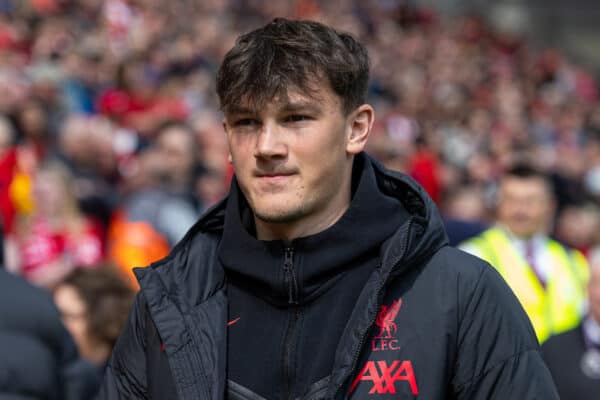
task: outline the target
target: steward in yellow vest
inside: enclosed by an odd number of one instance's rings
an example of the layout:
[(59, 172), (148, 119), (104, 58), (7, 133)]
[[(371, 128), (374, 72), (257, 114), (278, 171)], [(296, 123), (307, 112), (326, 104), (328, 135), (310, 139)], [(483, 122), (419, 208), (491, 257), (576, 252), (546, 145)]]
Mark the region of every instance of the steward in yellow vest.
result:
[(585, 289), (589, 271), (585, 257), (577, 251), (570, 249), (547, 237), (539, 238), (540, 244), (537, 258), (547, 260), (545, 281), (541, 281), (516, 242), (512, 240), (506, 230), (499, 227), (493, 227), (465, 243), (462, 248), (484, 259), (494, 266), (512, 289), (530, 318), (540, 342), (544, 341), (549, 337), (575, 327), (580, 321), (583, 314), (586, 297)]
[(512, 289), (530, 318), (540, 343), (551, 336), (573, 328), (580, 322), (585, 310), (587, 282), (589, 278), (589, 267), (583, 255), (549, 238), (547, 234), (555, 210), (553, 193), (550, 181), (543, 173), (527, 165), (518, 165), (509, 170), (501, 179), (498, 192), (496, 215), (498, 224), (459, 246), (464, 250), (484, 259), (494, 266)]

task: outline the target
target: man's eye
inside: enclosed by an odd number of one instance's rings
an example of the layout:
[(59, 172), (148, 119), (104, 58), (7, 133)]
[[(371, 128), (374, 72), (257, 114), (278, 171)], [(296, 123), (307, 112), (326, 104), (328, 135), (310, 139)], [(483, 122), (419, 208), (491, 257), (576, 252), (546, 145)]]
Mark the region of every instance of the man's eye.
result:
[(291, 115), (287, 117), (286, 118), (286, 122), (297, 122), (306, 121), (312, 119), (308, 116), (306, 115), (296, 114), (295, 115)]

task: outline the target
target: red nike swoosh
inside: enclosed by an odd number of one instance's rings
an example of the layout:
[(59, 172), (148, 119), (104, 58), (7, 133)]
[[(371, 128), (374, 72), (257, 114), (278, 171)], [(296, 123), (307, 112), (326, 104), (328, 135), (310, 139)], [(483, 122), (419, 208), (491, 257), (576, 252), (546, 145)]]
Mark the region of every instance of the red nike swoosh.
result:
[(240, 320), (240, 317), (237, 318), (232, 320), (227, 323), (227, 325), (228, 327), (236, 323)]

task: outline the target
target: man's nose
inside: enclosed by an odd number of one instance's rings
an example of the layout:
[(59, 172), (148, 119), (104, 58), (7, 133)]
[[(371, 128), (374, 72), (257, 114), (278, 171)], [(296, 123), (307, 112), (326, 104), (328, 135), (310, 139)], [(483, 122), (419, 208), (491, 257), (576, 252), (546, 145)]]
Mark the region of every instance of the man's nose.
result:
[(260, 158), (284, 157), (287, 152), (287, 146), (284, 141), (283, 133), (275, 123), (264, 123), (259, 133), (255, 149), (255, 157)]

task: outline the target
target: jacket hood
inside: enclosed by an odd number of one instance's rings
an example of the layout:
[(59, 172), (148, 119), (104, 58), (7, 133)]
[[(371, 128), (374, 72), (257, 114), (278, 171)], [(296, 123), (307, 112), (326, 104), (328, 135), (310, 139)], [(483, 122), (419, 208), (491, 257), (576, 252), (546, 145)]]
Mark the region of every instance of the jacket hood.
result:
[[(375, 170), (379, 189), (384, 193), (399, 200), (410, 215), (409, 220), (397, 229), (395, 234), (385, 242), (382, 248), (382, 265), (392, 269), (388, 271), (395, 277), (416, 262), (426, 259), (442, 247), (448, 244), (448, 240), (443, 222), (433, 201), (421, 186), (410, 177), (402, 173), (386, 169), (376, 160), (368, 157)], [(399, 265), (400, 258), (404, 262)]]

